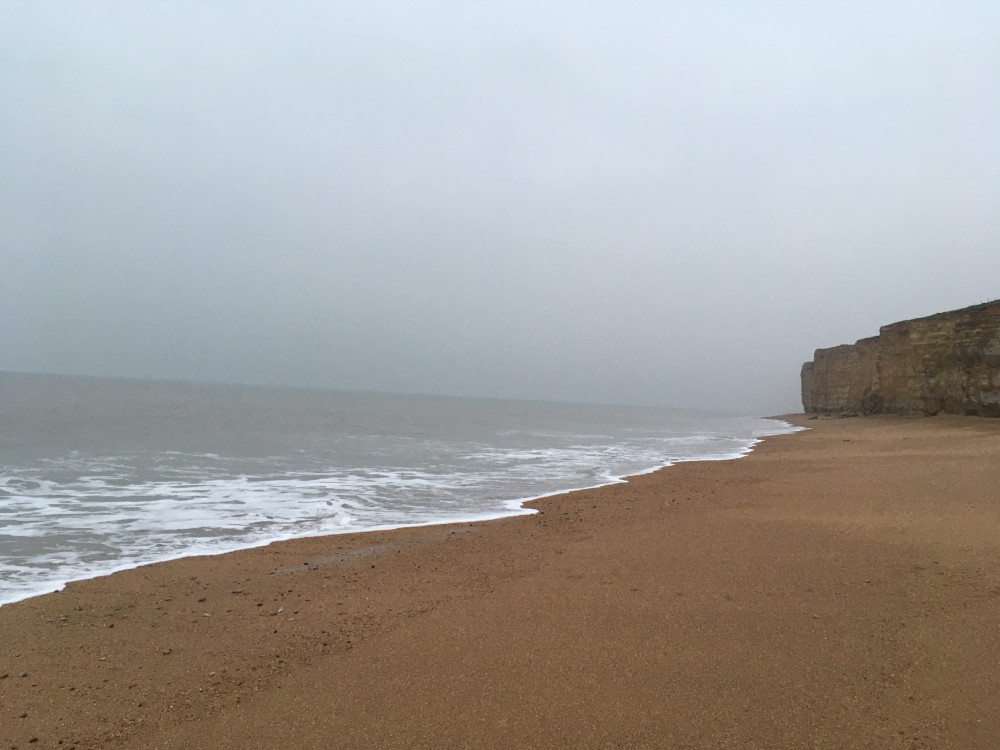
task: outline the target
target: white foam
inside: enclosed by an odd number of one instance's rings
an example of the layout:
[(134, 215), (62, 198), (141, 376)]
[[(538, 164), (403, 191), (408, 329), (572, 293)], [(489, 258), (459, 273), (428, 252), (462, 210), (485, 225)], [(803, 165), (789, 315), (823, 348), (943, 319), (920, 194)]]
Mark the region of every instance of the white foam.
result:
[[(213, 453), (173, 453), (138, 457), (90, 457), (76, 451), (61, 462), (48, 461), (51, 472), (0, 477), (6, 496), (0, 507), (0, 605), (61, 589), (69, 581), (87, 579), (146, 564), (195, 555), (218, 554), (298, 537), (483, 520), (535, 512), (523, 506), (529, 500), (613, 483), (681, 461), (734, 459), (747, 454), (762, 436), (795, 431), (790, 425), (777, 422), (738, 434), (704, 433), (650, 437), (614, 444), (590, 444), (582, 439), (564, 447), (489, 448), (481, 445), (463, 446), (463, 452), (440, 460), (438, 469), (390, 466), (329, 468), (327, 472), (295, 470), (274, 473), (279, 457), (248, 462), (263, 471), (249, 474), (247, 460), (222, 459)], [(136, 463), (154, 466), (159, 479), (137, 479)]]

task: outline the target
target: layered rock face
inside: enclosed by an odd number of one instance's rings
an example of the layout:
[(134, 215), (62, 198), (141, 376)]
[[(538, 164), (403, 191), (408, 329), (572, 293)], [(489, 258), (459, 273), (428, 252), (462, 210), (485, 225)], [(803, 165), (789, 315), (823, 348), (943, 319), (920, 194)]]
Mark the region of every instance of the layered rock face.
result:
[(816, 350), (813, 362), (804, 363), (801, 374), (803, 406), (806, 412), (833, 413), (857, 413), (936, 414), (941, 412), (1000, 417), (1000, 305), (998, 301), (881, 327), (879, 336), (860, 340), (856, 344)]

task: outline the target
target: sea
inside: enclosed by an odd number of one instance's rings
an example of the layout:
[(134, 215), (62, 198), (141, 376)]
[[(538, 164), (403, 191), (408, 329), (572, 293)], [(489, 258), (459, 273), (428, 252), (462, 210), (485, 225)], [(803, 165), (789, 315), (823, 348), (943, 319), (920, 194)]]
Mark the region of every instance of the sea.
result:
[(222, 553), (291, 538), (450, 522), (467, 522), (535, 512), (522, 506), (526, 500), (564, 491), (599, 486), (683, 461), (738, 459), (764, 436), (795, 431), (787, 423), (743, 415), (671, 409), (150, 381), (0, 372), (0, 605), (57, 590), (69, 582), (177, 557)]

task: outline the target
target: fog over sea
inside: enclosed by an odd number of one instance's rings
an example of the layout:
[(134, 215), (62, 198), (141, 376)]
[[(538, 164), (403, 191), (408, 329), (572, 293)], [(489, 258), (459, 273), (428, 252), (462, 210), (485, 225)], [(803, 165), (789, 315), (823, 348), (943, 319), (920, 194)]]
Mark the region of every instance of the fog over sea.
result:
[(732, 459), (747, 453), (760, 437), (796, 429), (777, 421), (744, 416), (650, 408), (475, 399), (0, 373), (0, 605), (59, 589), (65, 583), (147, 563), (190, 555), (220, 553), (294, 537), (443, 522), (476, 520), (533, 512), (520, 506), (524, 500), (559, 491), (595, 486), (680, 461)]

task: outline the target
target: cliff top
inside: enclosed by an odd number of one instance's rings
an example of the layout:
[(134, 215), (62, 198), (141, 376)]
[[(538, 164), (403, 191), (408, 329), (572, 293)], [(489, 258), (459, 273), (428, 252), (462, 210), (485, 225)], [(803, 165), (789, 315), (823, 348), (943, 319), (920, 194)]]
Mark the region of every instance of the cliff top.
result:
[(962, 315), (981, 310), (995, 307), (1000, 309), (1000, 299), (993, 299), (985, 302), (959, 309), (936, 313), (930, 315), (917, 318), (910, 318), (894, 322), (882, 328), (908, 323), (929, 321), (935, 319), (946, 318), (954, 316)]

